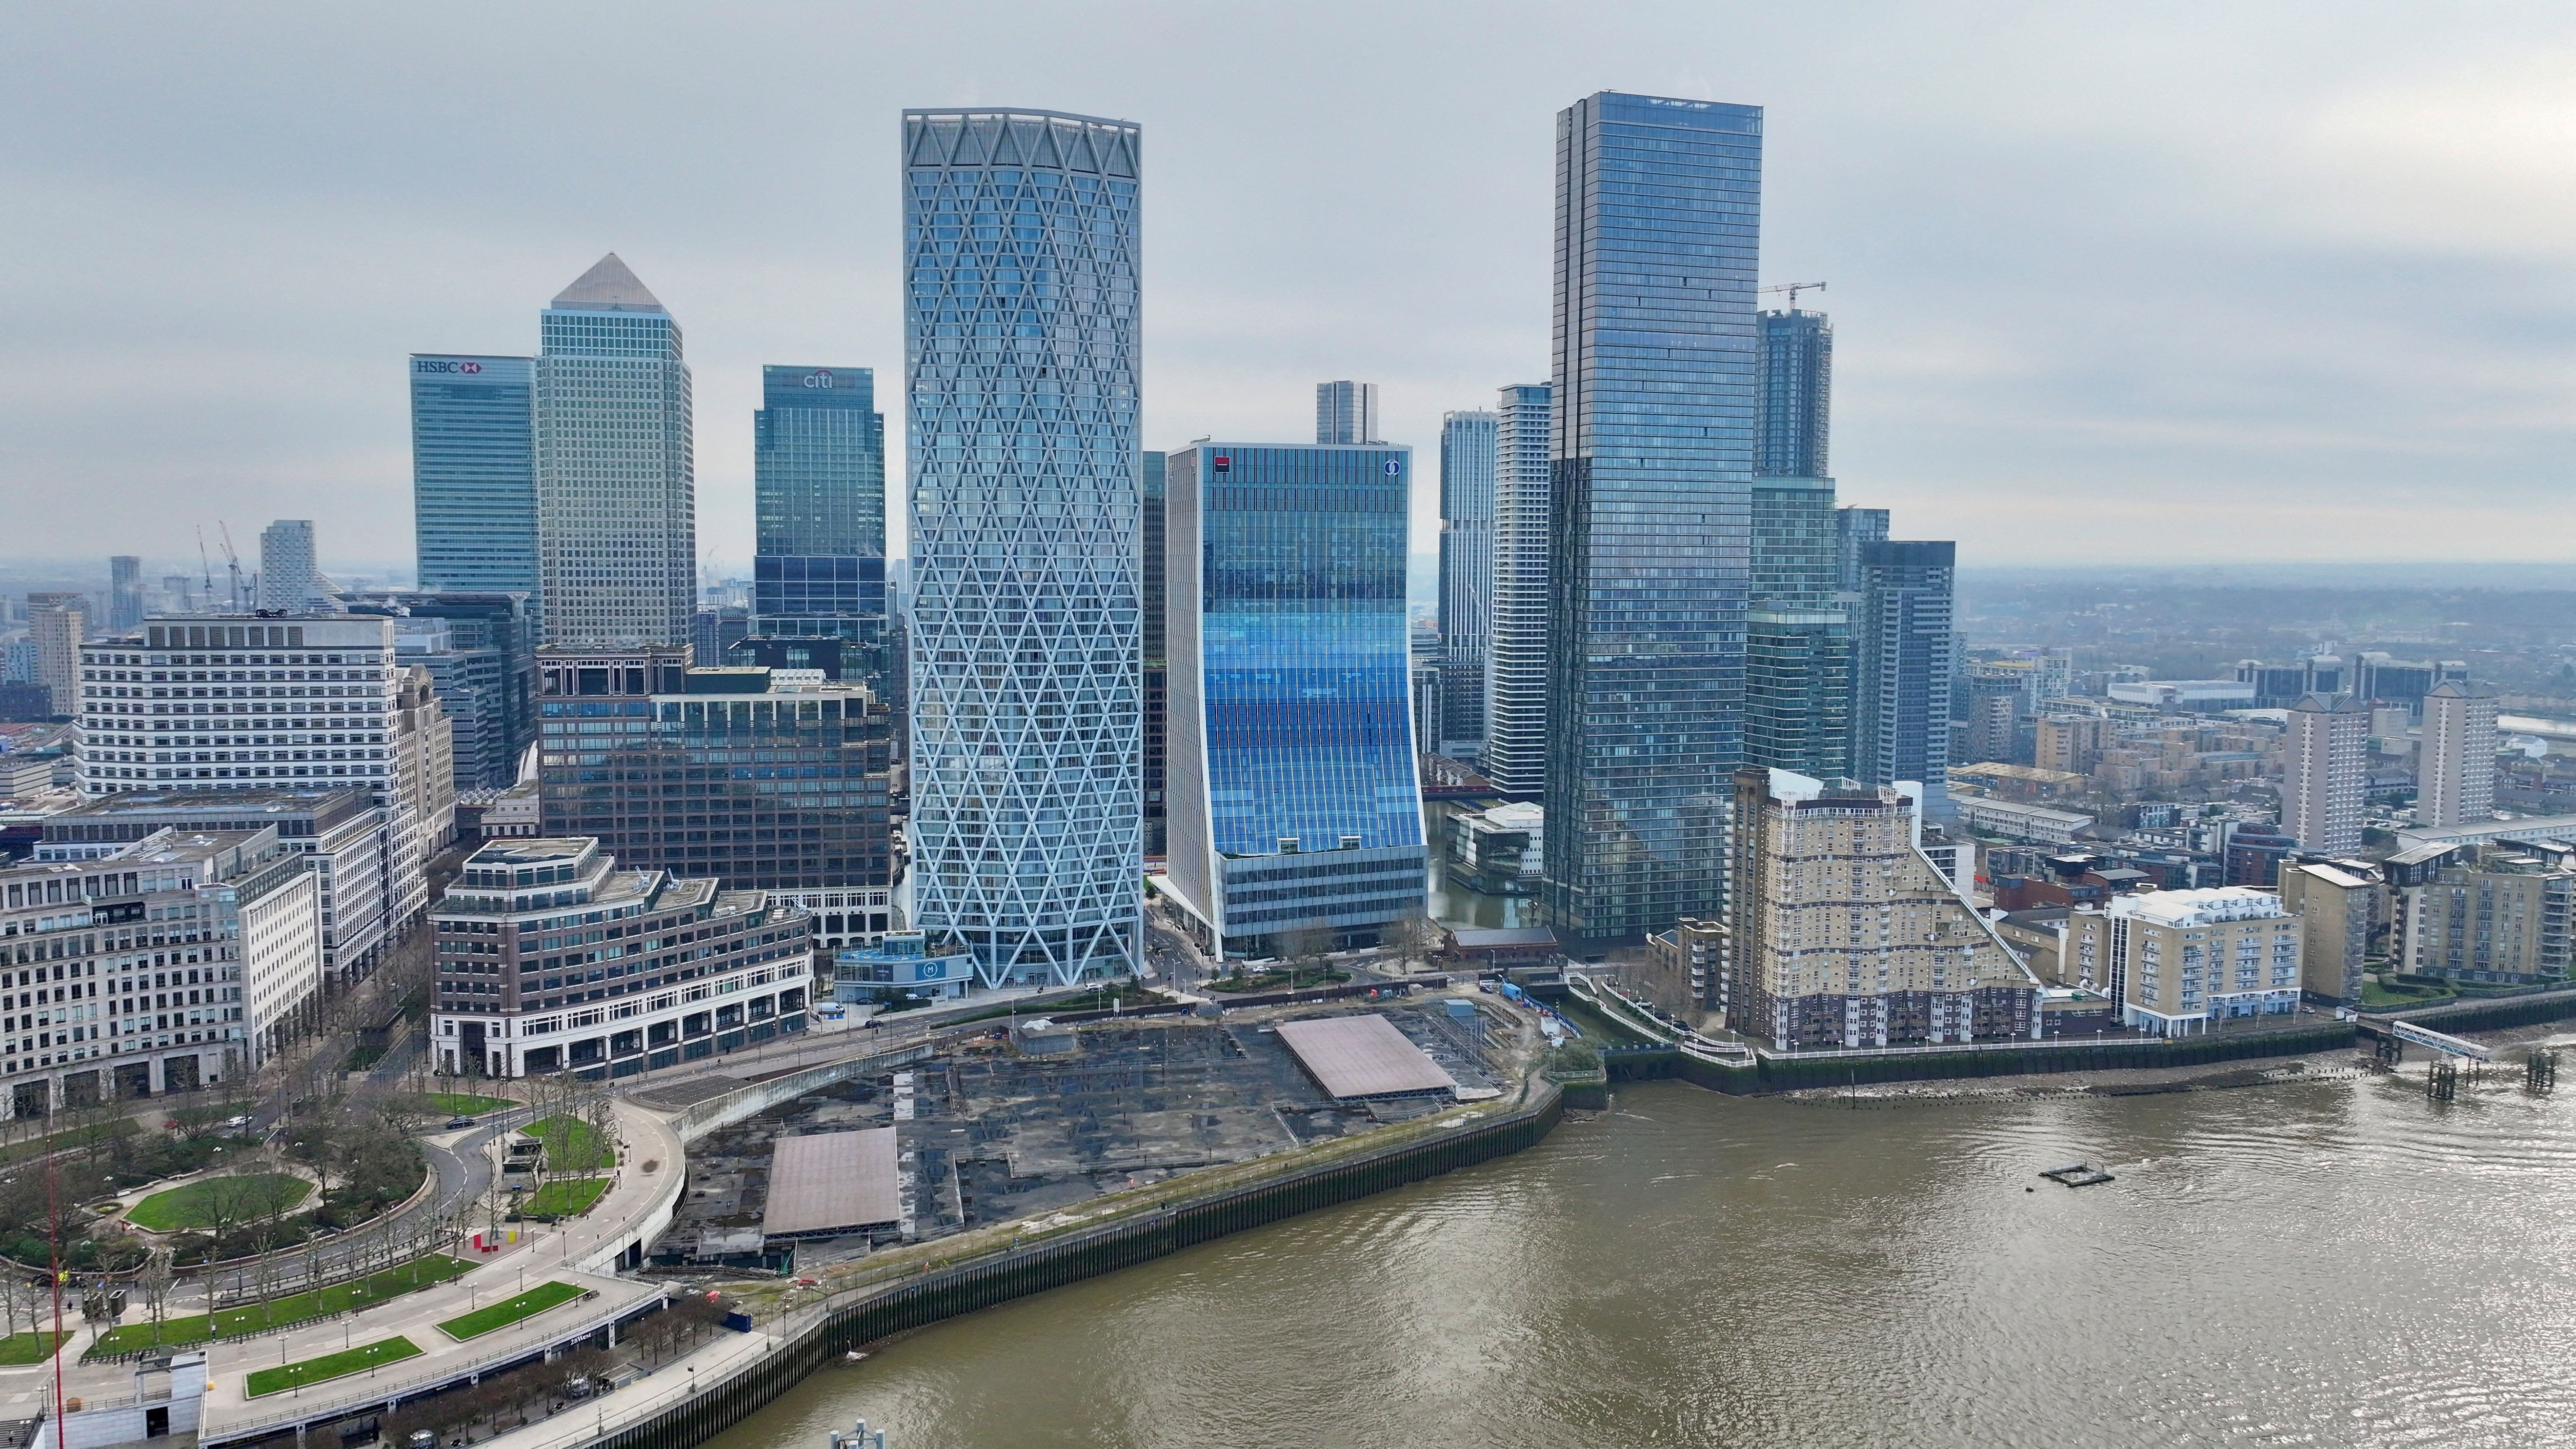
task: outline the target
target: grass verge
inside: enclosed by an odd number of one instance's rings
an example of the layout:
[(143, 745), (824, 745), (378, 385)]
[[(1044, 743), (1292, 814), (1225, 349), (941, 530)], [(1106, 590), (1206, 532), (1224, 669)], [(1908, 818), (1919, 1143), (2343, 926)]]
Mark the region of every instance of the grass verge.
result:
[(551, 1180), (517, 1205), (516, 1212), (522, 1217), (567, 1217), (586, 1212), (608, 1188), (609, 1180), (605, 1178), (575, 1178)]
[(421, 1355), (424, 1351), (406, 1337), (399, 1335), (373, 1343), (286, 1365), (256, 1370), (247, 1376), (245, 1397), (254, 1398), (335, 1379)]
[(312, 1184), (299, 1177), (278, 1172), (211, 1177), (144, 1197), (127, 1215), (128, 1222), (158, 1232), (201, 1230), (249, 1222), (285, 1212), (302, 1202), (312, 1192)]
[(575, 1173), (605, 1170), (614, 1165), (614, 1152), (586, 1122), (559, 1115), (538, 1120), (522, 1130), (545, 1145), (549, 1170), (559, 1173)]
[(465, 1341), (513, 1324), (581, 1296), (583, 1290), (567, 1283), (552, 1281), (503, 1301), (437, 1324), (438, 1328), (454, 1340)]
[[(235, 1336), (380, 1304), (419, 1288), (449, 1281), (471, 1270), (475, 1264), (441, 1254), (430, 1254), (365, 1278), (284, 1297), (267, 1304), (228, 1309), (213, 1315), (193, 1315), (168, 1319), (158, 1326), (158, 1347), (186, 1347), (218, 1337)], [(157, 1345), (153, 1324), (136, 1321), (111, 1328), (93, 1344), (88, 1354), (100, 1357), (150, 1350)]]
[(469, 1093), (428, 1093), (425, 1098), (433, 1110), (451, 1115), (476, 1115), (503, 1110), (517, 1104), (507, 1099)]
[(50, 1356), (55, 1342), (73, 1337), (71, 1333), (52, 1334), (31, 1331), (0, 1338), (0, 1365), (26, 1365), (41, 1362)]

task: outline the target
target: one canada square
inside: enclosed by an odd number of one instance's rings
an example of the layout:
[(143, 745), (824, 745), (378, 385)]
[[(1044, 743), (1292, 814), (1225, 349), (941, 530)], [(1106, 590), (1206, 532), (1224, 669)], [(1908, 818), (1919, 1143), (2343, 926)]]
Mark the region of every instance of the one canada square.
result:
[(913, 784), (910, 920), (922, 930), (972, 949), (985, 980), (1073, 980), (1135, 969), (1140, 928), (1142, 736), (1139, 396), (1139, 127), (1043, 110), (908, 109), (903, 116)]
[(1754, 304), (1759, 219), (1762, 112), (1756, 107), (1603, 92), (1560, 112), (1557, 139), (1551, 593), (1545, 806), (1546, 919), (1563, 940), (1588, 946), (1638, 938), (1686, 916), (1714, 916), (1723, 904), (1728, 776), (1740, 760), (1756, 385)]

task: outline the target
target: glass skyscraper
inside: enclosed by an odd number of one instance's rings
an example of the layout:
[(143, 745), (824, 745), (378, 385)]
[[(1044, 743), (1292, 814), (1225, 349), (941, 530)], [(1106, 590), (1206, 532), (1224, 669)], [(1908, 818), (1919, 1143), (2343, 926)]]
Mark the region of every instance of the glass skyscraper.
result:
[(1759, 313), (1760, 408), (1758, 413), (1757, 476), (1829, 477), (1830, 396), (1833, 337), (1830, 321), (1824, 314), (1794, 309)]
[(417, 354), (409, 359), (417, 576), (420, 588), (523, 592), (537, 608), (539, 587), (532, 358)]
[(763, 408), (755, 413), (756, 552), (750, 633), (766, 637), (837, 637), (875, 645), (886, 632), (883, 416), (873, 408), (873, 371), (862, 368), (768, 366), (763, 369)]
[(1542, 383), (1504, 386), (1498, 395), (1494, 498), (1494, 560), (1482, 771), (1502, 793), (1516, 800), (1539, 800), (1545, 784), (1549, 540), (1553, 388)]
[(541, 316), (541, 351), (534, 368), (536, 495), (542, 631), (548, 644), (674, 644), (688, 642), (697, 598), (691, 379), (677, 322), (613, 252), (557, 296)]
[(1359, 444), (1378, 445), (1378, 385), (1373, 383), (1342, 380), (1317, 384), (1316, 442), (1328, 444)]
[(986, 980), (1075, 979), (1135, 970), (1141, 925), (1142, 738), (1139, 387), (1139, 129), (1135, 124), (1050, 112), (949, 109), (904, 112), (907, 417), (911, 522), (907, 590), (912, 783), (910, 921), (931, 936), (971, 948)]
[(1556, 395), (1545, 846), (1544, 917), (1572, 947), (1643, 938), (1685, 916), (1715, 917), (1723, 902), (1731, 773), (1740, 759), (1756, 381), (1754, 312), (1760, 200), (1761, 111), (1754, 107), (1600, 92), (1559, 113), (1554, 343)]
[(1167, 459), (1171, 671), (1169, 881), (1211, 951), (1250, 956), (1280, 955), (1298, 936), (1330, 937), (1335, 947), (1374, 943), (1385, 923), (1423, 910), (1426, 868), (1410, 709), (1405, 598), (1410, 450), (1390, 447), (1198, 444)]
[(1955, 656), (1955, 544), (1947, 541), (1878, 541), (1862, 545), (1859, 611), (1854, 622), (1857, 675), (1852, 775), (1867, 783), (1921, 782), (1926, 812), (1941, 819), (1948, 816), (1946, 774)]
[(1445, 753), (1463, 746), (1470, 756), (1481, 746), (1484, 730), (1485, 675), (1490, 638), (1494, 556), (1494, 496), (1497, 417), (1492, 411), (1470, 410), (1444, 414), (1440, 456), (1439, 625), (1442, 638), (1441, 719), (1436, 722), (1436, 742)]
[(1166, 652), (1167, 575), (1165, 553), (1166, 453), (1150, 450), (1142, 452), (1142, 533), (1143, 784), (1144, 853), (1159, 859), (1167, 850), (1167, 780), (1168, 670)]

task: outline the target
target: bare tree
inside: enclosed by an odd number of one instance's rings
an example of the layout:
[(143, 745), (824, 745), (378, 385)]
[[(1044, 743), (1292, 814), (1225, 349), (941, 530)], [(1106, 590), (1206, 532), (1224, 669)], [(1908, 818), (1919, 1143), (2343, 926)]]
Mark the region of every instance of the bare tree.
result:
[(1317, 920), (1287, 932), (1282, 948), (1290, 969), (1289, 989), (1296, 990), (1309, 971), (1316, 974), (1319, 980), (1325, 979), (1329, 972), (1328, 958), (1337, 940), (1336, 932), (1327, 924)]
[(1426, 964), (1440, 946), (1442, 939), (1439, 930), (1424, 913), (1418, 911), (1407, 914), (1388, 924), (1381, 932), (1381, 946), (1408, 974)]
[(158, 1347), (175, 1281), (171, 1252), (165, 1248), (155, 1248), (136, 1278), (136, 1285), (142, 1296), (148, 1320), (152, 1326), (152, 1346)]

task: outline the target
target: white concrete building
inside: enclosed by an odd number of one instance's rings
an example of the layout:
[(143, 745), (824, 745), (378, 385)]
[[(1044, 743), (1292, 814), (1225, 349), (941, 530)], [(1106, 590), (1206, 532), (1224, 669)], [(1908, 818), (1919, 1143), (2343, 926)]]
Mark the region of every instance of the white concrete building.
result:
[(2281, 827), (2309, 852), (2344, 856), (2360, 851), (2367, 782), (2370, 717), (2368, 705), (2353, 695), (2306, 694), (2287, 713)]
[(258, 603), (262, 610), (302, 613), (329, 606), (329, 586), (318, 569), (316, 536), (311, 520), (278, 519), (262, 531)]
[(2231, 886), (2116, 895), (2102, 909), (2080, 908), (2072, 913), (2061, 957), (2059, 979), (2105, 994), (2120, 1003), (2124, 1024), (2167, 1037), (2206, 1032), (2214, 1019), (2295, 1012), (2300, 1001), (2303, 958), (2302, 923), (2273, 892)]
[(2425, 694), (2415, 816), (2418, 827), (2435, 829), (2487, 822), (2493, 815), (2497, 737), (2497, 699), (2493, 691), (2445, 680)]
[(2094, 823), (2096, 817), (2047, 807), (1966, 794), (1952, 794), (1950, 800), (1957, 822), (1963, 827), (2023, 841), (2058, 844), (2071, 842), (2080, 831)]

